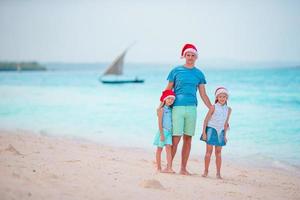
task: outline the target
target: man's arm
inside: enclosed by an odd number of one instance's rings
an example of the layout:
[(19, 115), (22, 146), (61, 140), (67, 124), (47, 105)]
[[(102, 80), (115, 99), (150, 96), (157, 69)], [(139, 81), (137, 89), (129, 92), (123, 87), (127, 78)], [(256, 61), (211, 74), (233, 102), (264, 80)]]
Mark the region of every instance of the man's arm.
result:
[(209, 98), (208, 97), (206, 93), (205, 86), (204, 84), (200, 84), (198, 87), (200, 95), (201, 98), (204, 103), (207, 107), (209, 109), (212, 105)]
[(211, 106), (209, 109), (208, 113), (207, 114), (203, 123), (203, 127), (202, 136), (203, 140), (205, 140), (206, 142), (207, 137), (206, 128), (209, 120), (210, 120), (215, 108), (213, 107), (215, 106)]
[(168, 84), (166, 88), (164, 89), (167, 90), (172, 90), (174, 85), (174, 82), (168, 82)]

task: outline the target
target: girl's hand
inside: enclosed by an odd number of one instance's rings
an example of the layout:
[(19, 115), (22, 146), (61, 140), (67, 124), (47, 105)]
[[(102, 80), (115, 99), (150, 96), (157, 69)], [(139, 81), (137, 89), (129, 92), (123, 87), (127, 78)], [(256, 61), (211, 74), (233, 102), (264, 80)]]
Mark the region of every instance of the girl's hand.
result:
[(228, 137), (224, 136), (225, 145), (227, 142), (227, 138)]
[(160, 134), (160, 141), (162, 141), (162, 143), (165, 139), (164, 134)]
[(225, 133), (228, 129), (229, 131), (229, 123), (225, 123), (224, 128)]
[(202, 137), (202, 138), (205, 142), (207, 139), (207, 137), (206, 132), (203, 132)]

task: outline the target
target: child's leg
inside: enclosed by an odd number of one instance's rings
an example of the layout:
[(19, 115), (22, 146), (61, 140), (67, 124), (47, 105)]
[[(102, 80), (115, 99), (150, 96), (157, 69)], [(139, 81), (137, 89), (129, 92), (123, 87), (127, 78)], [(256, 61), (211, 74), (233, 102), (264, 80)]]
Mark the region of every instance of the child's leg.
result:
[(215, 149), (216, 162), (217, 174), (217, 178), (221, 179), (222, 178), (220, 172), (222, 160), (221, 155), (222, 147), (220, 146), (216, 146)]
[(161, 157), (162, 149), (164, 148), (158, 147), (157, 146), (156, 154), (156, 158), (157, 170), (160, 171), (161, 171)]
[(171, 145), (166, 145), (166, 152), (167, 164), (167, 168), (163, 170), (163, 172), (168, 173), (175, 173), (172, 168), (172, 152)]
[(212, 145), (208, 145), (207, 143), (206, 147), (205, 162), (205, 168), (204, 172), (202, 176), (205, 177), (208, 175), (208, 171), (210, 162), (211, 156), (213, 150), (213, 146)]

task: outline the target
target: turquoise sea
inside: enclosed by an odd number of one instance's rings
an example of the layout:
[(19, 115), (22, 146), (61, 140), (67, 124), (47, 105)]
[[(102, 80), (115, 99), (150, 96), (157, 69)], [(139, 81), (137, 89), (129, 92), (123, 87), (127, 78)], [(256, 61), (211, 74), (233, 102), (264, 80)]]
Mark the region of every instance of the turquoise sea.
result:
[[(48, 135), (63, 135), (78, 137), (112, 145), (136, 147), (155, 149), (152, 145), (153, 138), (157, 130), (156, 110), (161, 92), (167, 84), (166, 77), (172, 66), (154, 64), (126, 64), (126, 75), (137, 75), (145, 80), (145, 84), (107, 85), (101, 84), (98, 80), (105, 67), (105, 64), (74, 64), (53, 63), (45, 65), (50, 69), (44, 72), (0, 72), (0, 130), (25, 130)], [(229, 160), (255, 166), (256, 165), (300, 170), (300, 68), (254, 68), (250, 66), (245, 69), (213, 69), (208, 67), (201, 69), (206, 76), (207, 81), (206, 90), (212, 102), (214, 98), (214, 89), (218, 86), (223, 85), (229, 89), (230, 97), (228, 104), (233, 109), (227, 146), (223, 149), (223, 158)], [(192, 154), (202, 160), (205, 149), (205, 144), (199, 141), (202, 128), (202, 122), (207, 110), (199, 99), (197, 133), (193, 140)]]

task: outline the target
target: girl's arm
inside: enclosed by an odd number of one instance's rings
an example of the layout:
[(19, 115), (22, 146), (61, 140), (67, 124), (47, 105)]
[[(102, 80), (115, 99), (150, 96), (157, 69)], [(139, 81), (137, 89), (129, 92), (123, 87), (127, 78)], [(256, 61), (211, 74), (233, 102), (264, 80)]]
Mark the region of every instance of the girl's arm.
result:
[(232, 109), (229, 107), (228, 108), (228, 113), (224, 126), (224, 133), (226, 137), (226, 132), (229, 127), (228, 124)]
[(161, 108), (162, 110), (162, 108), (164, 105), (164, 103), (162, 102), (160, 102), (160, 104), (156, 111), (157, 111), (157, 117)]
[(163, 112), (163, 108), (159, 108), (157, 112), (158, 120), (158, 124), (160, 135), (160, 140), (163, 141), (164, 141), (164, 136), (162, 122)]
[(203, 125), (203, 139), (206, 140), (206, 128), (209, 120), (210, 120), (215, 108), (213, 104), (209, 109), (209, 110), (205, 118)]

